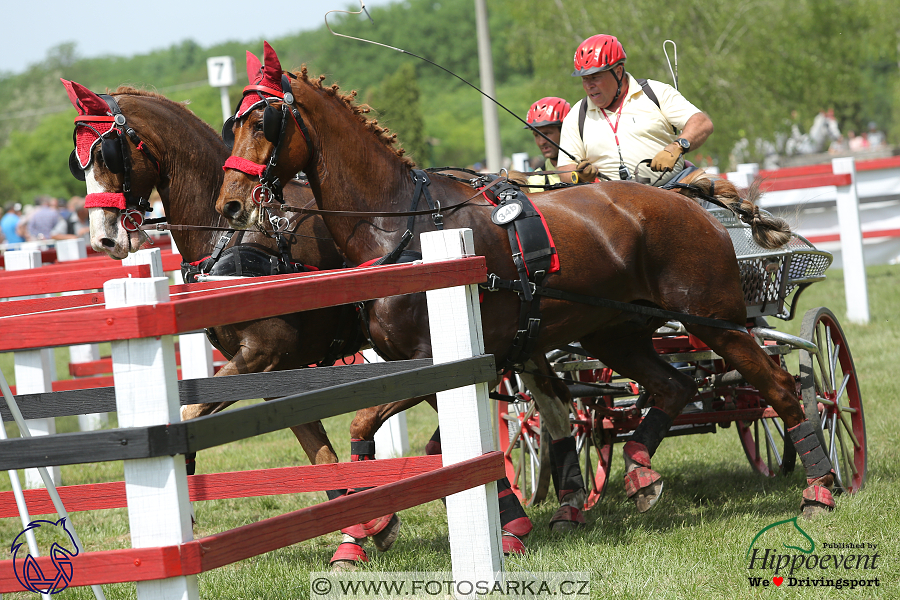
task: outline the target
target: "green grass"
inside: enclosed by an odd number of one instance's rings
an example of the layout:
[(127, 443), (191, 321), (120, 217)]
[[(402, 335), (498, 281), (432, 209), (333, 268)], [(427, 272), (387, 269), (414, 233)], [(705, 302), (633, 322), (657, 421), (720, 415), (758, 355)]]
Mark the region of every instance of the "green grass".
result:
[[(547, 526), (556, 504), (550, 501), (527, 510), (536, 527), (527, 541), (528, 555), (507, 560), (508, 571), (591, 571), (593, 598), (657, 599), (788, 598), (900, 598), (897, 495), (900, 463), (897, 459), (900, 425), (896, 413), (900, 385), (894, 377), (899, 356), (895, 346), (900, 336), (900, 266), (883, 266), (868, 269), (871, 324), (857, 325), (842, 322), (860, 377), (867, 426), (869, 471), (865, 487), (857, 496), (838, 496), (836, 512), (801, 525), (817, 543), (868, 542), (879, 544), (878, 588), (850, 590), (786, 588), (749, 589), (746, 551), (757, 532), (769, 524), (796, 516), (804, 481), (801, 473), (767, 480), (751, 471), (733, 427), (708, 434), (667, 439), (654, 458), (654, 468), (664, 476), (666, 489), (658, 507), (643, 515), (637, 514), (625, 496), (621, 482), (623, 467), (617, 445), (609, 490), (587, 518), (587, 527), (567, 535), (550, 534)], [(336, 533), (199, 575), (201, 598), (235, 599), (308, 598), (308, 572), (327, 569), (328, 561), (340, 538)], [(380, 555), (369, 545), (371, 571), (449, 570), (450, 562), (445, 510), (438, 501), (402, 512), (404, 530), (391, 552)], [(288, 430), (202, 452), (198, 461), (198, 473), (306, 464), (305, 456)], [(323, 493), (197, 503), (197, 538), (324, 501)], [(129, 547), (125, 509), (73, 514), (79, 532), (90, 550)], [(808, 289), (801, 298), (797, 319), (777, 326), (796, 335), (805, 310), (828, 305), (841, 320), (845, 313), (842, 272), (829, 271), (829, 279)], [(62, 467), (66, 484), (122, 479), (122, 463)], [(437, 422), (435, 413), (424, 404), (408, 412), (412, 452), (419, 455)], [(349, 459), (348, 415), (327, 420), (326, 426), (343, 461)], [(104, 586), (108, 599), (136, 598), (133, 584)], [(17, 518), (0, 521), (0, 542), (9, 543), (21, 529)], [(92, 598), (89, 588), (63, 591), (61, 598)], [(75, 418), (58, 419), (59, 431), (73, 431)], [(0, 355), (0, 364), (8, 374), (9, 357)], [(8, 598), (32, 598), (31, 594), (12, 594)]]

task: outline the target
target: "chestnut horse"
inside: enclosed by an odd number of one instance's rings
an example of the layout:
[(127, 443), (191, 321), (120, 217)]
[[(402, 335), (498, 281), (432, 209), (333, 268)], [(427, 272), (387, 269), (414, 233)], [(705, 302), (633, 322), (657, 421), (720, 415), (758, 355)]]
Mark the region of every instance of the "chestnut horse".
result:
[[(155, 185), (170, 223), (201, 228), (184, 230), (173, 228), (172, 235), (185, 262), (195, 262), (210, 255), (223, 232), (202, 227), (225, 227), (225, 220), (214, 210), (214, 202), (223, 178), (222, 164), (230, 152), (220, 136), (184, 106), (157, 94), (122, 86), (112, 94), (127, 122), (150, 152), (151, 159), (131, 145), (130, 185), (132, 195), (147, 198)], [(335, 307), (212, 328), (210, 332), (230, 361), (215, 374), (221, 376), (302, 368), (330, 356), (332, 360), (357, 351), (361, 334), (355, 310)], [(291, 220), (287, 229), (303, 242), (291, 246), (293, 261), (326, 269), (341, 268), (343, 261), (320, 217)], [(125, 230), (119, 209), (90, 207), (92, 246), (118, 260), (139, 249), (142, 241), (138, 231)], [(313, 465), (339, 462), (321, 421), (291, 428)], [(85, 174), (89, 193), (107, 193), (122, 189), (122, 175), (110, 172), (99, 144), (92, 147), (93, 157)], [(77, 83), (64, 81), (80, 117), (104, 117), (108, 107), (100, 97)], [(226, 402), (215, 404), (197, 404), (181, 407), (184, 420), (218, 412), (234, 403)], [(273, 238), (258, 232), (246, 232), (241, 242), (278, 256)], [(303, 206), (314, 199), (308, 187), (293, 181), (285, 190), (286, 197)], [(388, 549), (400, 523), (396, 523), (373, 536), (380, 549)]]
[[(542, 212), (555, 243), (560, 269), (547, 275), (541, 286), (564, 297), (545, 296), (541, 302), (541, 330), (534, 350), (538, 354), (578, 339), (583, 348), (615, 371), (642, 384), (651, 407), (625, 448), (627, 494), (646, 509), (661, 489), (661, 476), (650, 468), (650, 459), (677, 415), (698, 390), (694, 380), (660, 359), (654, 349), (651, 336), (666, 318), (649, 314), (646, 308), (682, 313), (685, 328), (704, 342), (761, 393), (785, 423), (807, 471), (808, 485), (801, 506), (805, 514), (833, 508), (831, 466), (797, 397), (795, 378), (772, 362), (742, 326), (746, 321), (746, 307), (733, 245), (725, 228), (692, 198), (634, 182), (614, 181), (544, 192), (533, 197), (533, 204)], [(270, 188), (304, 170), (321, 210), (369, 213), (360, 215), (324, 214), (325, 223), (347, 259), (356, 265), (387, 254), (399, 246), (408, 218), (381, 215), (406, 210), (417, 184), (411, 177), (412, 164), (393, 145), (395, 138), (365, 116), (351, 95), (342, 95), (336, 85), (322, 86), (323, 77), (310, 79), (305, 68), (289, 77), (283, 73), (273, 50), (266, 44), (264, 81), (244, 94), (264, 94), (267, 100), (240, 114), (233, 127), (235, 143), (216, 208), (236, 227), (250, 227), (260, 209), (252, 197), (263, 179)], [(511, 255), (507, 232), (491, 223), (491, 205), (473, 199), (473, 187), (452, 177), (431, 176), (430, 195), (440, 205), (445, 228), (472, 228), (477, 252), (486, 258), (488, 272), (513, 283), (520, 277)], [(370, 305), (372, 341), (392, 358), (416, 358), (430, 355), (429, 327), (423, 295), (383, 299)], [(519, 296), (509, 290), (485, 291), (481, 308), (485, 349), (503, 365), (518, 329)], [(778, 224), (764, 219), (748, 198), (741, 212), (751, 218), (755, 238), (769, 248), (785, 244), (790, 233)], [(433, 219), (423, 216), (414, 223), (414, 233), (436, 229)], [(622, 302), (615, 307), (591, 305), (585, 296)], [(409, 247), (419, 248), (415, 237)]]

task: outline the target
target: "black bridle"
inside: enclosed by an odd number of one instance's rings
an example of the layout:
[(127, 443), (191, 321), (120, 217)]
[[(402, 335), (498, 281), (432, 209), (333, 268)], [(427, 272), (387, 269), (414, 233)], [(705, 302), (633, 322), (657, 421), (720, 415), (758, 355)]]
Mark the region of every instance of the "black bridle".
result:
[[(282, 149), (287, 127), (287, 116), (290, 114), (307, 144), (308, 156), (312, 157), (313, 147), (310, 135), (304, 120), (296, 105), (290, 82), (291, 78), (296, 79), (295, 75), (282, 71), (280, 91), (264, 85), (253, 84), (246, 86), (233, 116), (228, 119), (223, 126), (222, 135), (224, 141), (233, 148), (235, 138), (233, 128), (235, 123), (246, 115), (238, 117), (238, 112), (245, 96), (255, 93), (265, 105), (263, 116), (263, 132), (265, 137), (274, 147), (269, 159), (265, 165), (257, 165), (260, 169), (252, 168), (248, 171), (243, 168), (238, 168), (231, 158), (226, 163), (226, 168), (236, 168), (248, 174), (259, 176), (260, 184), (252, 191), (251, 196), (254, 202), (260, 205), (276, 200), (279, 204), (284, 204), (283, 193), (284, 183), (273, 173)], [(275, 107), (273, 97), (281, 101), (280, 107)]]

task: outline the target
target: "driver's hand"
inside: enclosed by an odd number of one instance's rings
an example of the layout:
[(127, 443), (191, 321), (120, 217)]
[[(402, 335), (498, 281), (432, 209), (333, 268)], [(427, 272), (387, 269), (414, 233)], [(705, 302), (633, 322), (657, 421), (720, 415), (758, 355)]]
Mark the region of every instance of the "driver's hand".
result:
[(572, 173), (572, 183), (591, 183), (595, 181), (599, 173), (598, 168), (590, 162), (586, 160), (582, 160), (577, 165), (575, 169)]
[(669, 171), (673, 170), (674, 166), (681, 154), (681, 148), (677, 143), (673, 142), (668, 145), (659, 152), (652, 160), (649, 167), (654, 171)]

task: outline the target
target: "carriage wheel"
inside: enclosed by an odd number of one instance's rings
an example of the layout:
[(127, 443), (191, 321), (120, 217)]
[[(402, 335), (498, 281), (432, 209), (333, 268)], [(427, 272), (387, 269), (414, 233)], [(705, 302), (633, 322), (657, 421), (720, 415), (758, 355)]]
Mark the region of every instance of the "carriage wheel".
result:
[(542, 431), (536, 405), (527, 394), (521, 381), (515, 374), (507, 373), (503, 377), (498, 389), (502, 394), (519, 397), (520, 401), (516, 403), (498, 400), (498, 426), (499, 446), (504, 455), (506, 474), (513, 490), (526, 507), (545, 500), (550, 485), (551, 473), (549, 454), (549, 435), (546, 430)]
[[(796, 453), (790, 440), (786, 435), (786, 429), (782, 420), (778, 417), (764, 417), (754, 421), (736, 421), (736, 429), (749, 462), (754, 469), (765, 477), (774, 477), (779, 474), (788, 474), (793, 472), (796, 462)], [(784, 358), (780, 357), (781, 367), (786, 369)]]
[(820, 307), (807, 311), (802, 322), (800, 336), (814, 343), (819, 349), (818, 357), (806, 351), (800, 351), (800, 365), (802, 398), (807, 418), (815, 425), (823, 448), (831, 460), (836, 476), (836, 484), (840, 489), (849, 493), (855, 493), (863, 487), (867, 469), (867, 454), (865, 424), (858, 379), (846, 338), (834, 314), (828, 308)]
[(785, 438), (785, 426), (779, 417), (763, 418), (753, 421), (736, 421), (737, 431), (746, 455), (752, 467), (758, 472), (767, 477), (774, 477), (779, 474), (786, 474), (792, 472), (795, 462), (796, 454), (789, 439)]
[[(584, 507), (586, 511), (592, 509), (604, 495), (608, 483), (612, 457), (613, 437), (611, 432), (595, 428), (595, 415), (593, 410), (585, 407), (582, 401), (576, 398), (573, 402), (573, 413), (574, 421), (572, 426), (573, 434), (576, 440), (576, 447), (582, 468), (586, 492)], [(588, 379), (582, 379), (581, 372), (578, 379), (598, 383), (609, 383), (612, 378), (612, 370), (605, 368), (598, 371), (592, 371)], [(613, 400), (605, 396), (602, 400), (611, 405)], [(596, 449), (596, 458), (591, 449)]]

